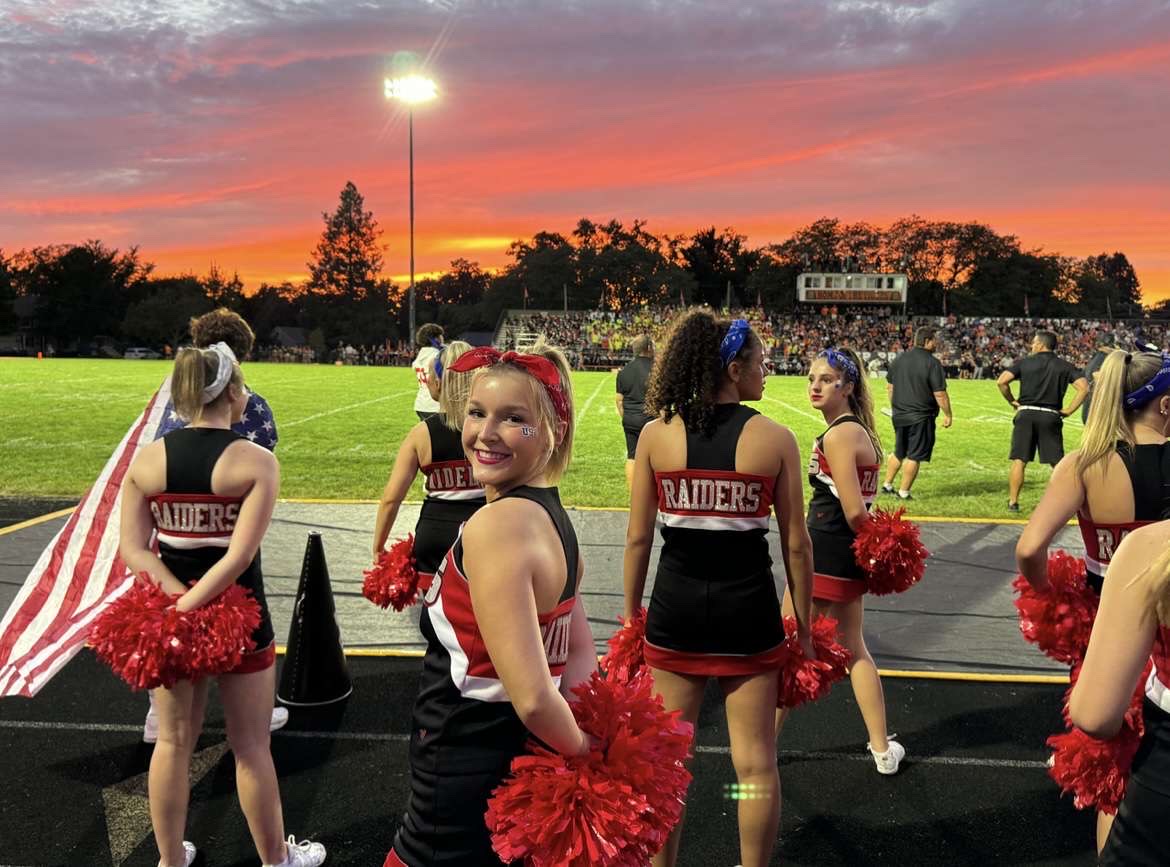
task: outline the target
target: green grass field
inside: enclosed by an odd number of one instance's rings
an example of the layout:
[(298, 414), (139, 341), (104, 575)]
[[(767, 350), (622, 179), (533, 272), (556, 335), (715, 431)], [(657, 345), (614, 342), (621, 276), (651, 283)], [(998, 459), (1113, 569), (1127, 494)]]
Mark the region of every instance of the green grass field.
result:
[[(126, 430), (170, 368), (162, 361), (0, 359), (0, 496), (76, 496), (89, 486)], [(277, 418), (284, 498), (377, 499), (388, 474), (397, 445), (417, 419), (412, 410), (416, 384), (408, 368), (335, 367), (250, 363), (244, 368), (250, 385), (268, 400)], [(951, 430), (940, 430), (933, 462), (924, 466), (914, 490), (911, 514), (962, 517), (1005, 517), (1011, 412), (991, 381), (949, 383), (957, 422)], [(578, 427), (573, 463), (561, 486), (564, 502), (573, 506), (622, 507), (628, 504), (623, 472), (624, 440), (612, 403), (616, 377), (611, 373), (577, 373), (574, 378)], [(823, 422), (809, 407), (801, 377), (770, 377), (759, 410), (794, 429), (805, 457)], [(1032, 463), (1021, 504), (1024, 515), (1035, 504), (1051, 471)], [(1081, 432), (1079, 417), (1066, 427), (1066, 448), (1075, 448)], [(893, 431), (888, 417), (880, 415), (879, 426), (884, 443), (892, 446)], [(878, 383), (878, 406), (886, 406), (884, 383)], [(422, 497), (417, 482), (412, 496)]]

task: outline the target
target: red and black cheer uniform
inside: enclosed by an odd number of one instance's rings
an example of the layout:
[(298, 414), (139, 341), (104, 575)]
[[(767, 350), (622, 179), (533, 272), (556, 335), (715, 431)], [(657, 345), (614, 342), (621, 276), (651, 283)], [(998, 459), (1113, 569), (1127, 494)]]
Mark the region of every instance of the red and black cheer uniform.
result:
[[(844, 423), (862, 424), (855, 415), (844, 415), (835, 420), (814, 442), (808, 470), (809, 483), (813, 491), (806, 522), (813, 546), (814, 562), (813, 598), (833, 602), (845, 602), (859, 597), (866, 592), (866, 578), (851, 549), (856, 534), (850, 527), (841, 504), (831, 468), (823, 449), (824, 436), (833, 428)], [(876, 496), (880, 466), (876, 464), (855, 466), (864, 505), (869, 510)]]
[(1152, 654), (1153, 668), (1146, 682), (1143, 706), (1144, 735), (1132, 765), (1125, 795), (1098, 863), (1110, 867), (1163, 867), (1170, 862), (1170, 779), (1170, 628), (1160, 625), (1156, 634)]
[(757, 413), (754, 409), (731, 403), (715, 406), (715, 430), (711, 437), (686, 430), (686, 470), (655, 473), (663, 544), (647, 616), (645, 659), (653, 668), (687, 674), (717, 676), (742, 676), (775, 668), (784, 636), (781, 614), (767, 538), (775, 478), (735, 471), (736, 448), (743, 428)]
[[(216, 464), (227, 447), (245, 437), (231, 430), (207, 428), (186, 428), (169, 432), (162, 439), (166, 453), (166, 492), (147, 498), (156, 529), (160, 558), (178, 579), (190, 587), (224, 556), (231, 541), (244, 497), (219, 496), (212, 493), (211, 477)], [(261, 610), (261, 621), (252, 635), (256, 647), (232, 673), (250, 673), (264, 670), (275, 663), (274, 632), (264, 592), (259, 548), (251, 562), (234, 581), (252, 593)]]
[[(441, 865), (476, 867), (501, 864), (492, 850), (484, 816), (489, 795), (508, 776), (511, 760), (522, 753), (531, 734), (521, 722), (487, 652), (472, 608), (470, 584), (463, 570), (463, 548), (461, 531), (424, 598), (421, 629), (428, 643), (414, 709), (410, 744), (411, 790), (408, 807), (385, 864), (418, 867)], [(568, 658), (571, 615), (577, 592), (578, 543), (556, 488), (523, 487), (508, 492), (500, 498), (517, 497), (540, 503), (552, 520), (564, 549), (567, 579), (556, 607), (538, 616), (549, 672), (558, 686)]]
[(1170, 516), (1170, 446), (1163, 444), (1141, 444), (1134, 446), (1122, 441), (1117, 443), (1117, 453), (1125, 465), (1132, 486), (1134, 502), (1134, 520), (1126, 523), (1108, 524), (1094, 522), (1083, 507), (1078, 513), (1077, 520), (1085, 549), (1084, 558), (1088, 584), (1100, 595), (1105, 573), (1114, 553), (1126, 535), (1135, 529)]
[(420, 469), (424, 475), (426, 493), (416, 526), (413, 552), (416, 567), (420, 574), (420, 588), (425, 591), (433, 575), (454, 543), (460, 527), (485, 503), (484, 489), (474, 480), (470, 463), (466, 459), (459, 431), (454, 431), (443, 422), (441, 415), (437, 414), (424, 419), (431, 443), (431, 462)]

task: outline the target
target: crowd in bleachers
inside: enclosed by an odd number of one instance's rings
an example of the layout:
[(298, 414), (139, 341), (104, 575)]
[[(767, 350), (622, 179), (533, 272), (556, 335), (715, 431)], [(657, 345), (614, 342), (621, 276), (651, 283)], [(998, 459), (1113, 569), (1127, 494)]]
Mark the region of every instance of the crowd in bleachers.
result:
[[(894, 317), (890, 308), (858, 306), (813, 308), (802, 314), (768, 313), (759, 308), (735, 309), (730, 315), (749, 319), (763, 339), (776, 373), (802, 374), (819, 351), (828, 346), (848, 346), (858, 351), (872, 373), (881, 373), (896, 354), (910, 347), (916, 327), (929, 324), (940, 328), (942, 343), (938, 356), (949, 376), (960, 378), (995, 378), (1005, 366), (1029, 353), (1032, 336), (1039, 329), (1053, 330), (1059, 337), (1058, 354), (1082, 368), (1093, 355), (1095, 336), (1101, 331), (1113, 332), (1118, 346), (1130, 346), (1139, 341), (1162, 347), (1165, 324), (1141, 321), (1112, 322), (1091, 320), (966, 317)], [(566, 349), (580, 368), (609, 368), (621, 365), (631, 357), (630, 342), (638, 334), (648, 334), (659, 343), (677, 307), (648, 307), (630, 311), (513, 312), (502, 326), (497, 342), (504, 348), (514, 348), (519, 335), (543, 334), (549, 342)]]

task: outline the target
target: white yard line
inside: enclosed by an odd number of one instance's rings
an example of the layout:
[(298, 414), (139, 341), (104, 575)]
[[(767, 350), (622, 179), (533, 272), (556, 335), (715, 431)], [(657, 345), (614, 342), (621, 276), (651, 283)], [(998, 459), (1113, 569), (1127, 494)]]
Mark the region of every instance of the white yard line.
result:
[(612, 378), (606, 375), (598, 384), (579, 412), (578, 417), (582, 419), (586, 417), (590, 408), (603, 386)]
[(788, 403), (769, 396), (765, 394), (762, 399), (781, 406), (790, 411), (810, 419), (816, 422), (823, 424), (824, 420), (823, 416), (817, 415), (807, 411), (802, 410)]
[(415, 391), (403, 391), (364, 401), (339, 407), (289, 422), (281, 421), (278, 426), (280, 431), (320, 418), (404, 396), (417, 393)]
[[(141, 736), (142, 724), (68, 723), (64, 722), (0, 720), (0, 730), (66, 731), (81, 732), (122, 733)], [(1044, 760), (1006, 759), (935, 755), (931, 756), (912, 757), (906, 764), (919, 764), (1007, 769), (1043, 769), (1047, 767)], [(288, 738), (341, 741), (364, 741), (398, 743), (407, 743), (411, 737), (408, 733), (323, 731), (297, 731), (279, 730), (271, 734), (274, 739)], [(793, 760), (845, 760), (872, 762), (871, 756), (864, 752), (780, 750), (779, 758)], [(722, 745), (699, 745), (693, 750), (698, 754), (730, 755), (730, 748)], [(205, 727), (202, 732), (213, 735), (224, 735), (226, 730), (218, 727)]]

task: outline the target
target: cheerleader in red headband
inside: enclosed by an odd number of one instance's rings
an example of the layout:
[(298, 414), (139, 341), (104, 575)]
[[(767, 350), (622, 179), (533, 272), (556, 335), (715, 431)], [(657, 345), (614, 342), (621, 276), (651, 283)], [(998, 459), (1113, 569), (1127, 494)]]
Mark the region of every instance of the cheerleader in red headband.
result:
[(875, 429), (872, 398), (859, 358), (850, 349), (828, 349), (820, 353), (810, 366), (808, 393), (813, 408), (821, 412), (828, 428), (815, 439), (807, 473), (813, 491), (806, 520), (813, 546), (815, 570), (812, 593), (814, 616), (822, 613), (838, 621), (838, 640), (852, 653), (850, 680), (869, 738), (867, 746), (879, 773), (889, 775), (896, 773), (906, 750), (887, 735), (884, 697), (877, 669), (863, 636), (863, 598), (868, 584), (851, 546), (856, 533), (869, 519), (869, 509), (876, 495), (882, 455)]
[[(657, 516), (661, 520), (663, 544), (647, 616), (645, 658), (666, 708), (695, 723), (708, 680), (716, 677), (725, 699), (736, 791), (741, 863), (747, 867), (768, 865), (779, 830), (780, 796), (774, 722), (784, 630), (766, 534), (773, 508), (779, 524), (781, 548), (805, 653), (814, 657), (808, 637), (812, 551), (803, 520), (799, 451), (792, 432), (741, 403), (762, 399), (766, 369), (762, 343), (746, 320), (719, 320), (707, 309), (690, 309), (676, 318), (652, 373), (646, 395), (649, 412), (663, 414), (643, 427), (637, 445), (624, 564), (625, 616), (629, 620), (641, 607)], [(676, 863), (681, 833), (681, 821), (653, 863), (657, 867)]]
[(439, 412), (414, 425), (400, 447), (377, 510), (373, 546), (374, 561), (381, 555), (400, 508), (417, 474), (421, 471), (425, 477), (426, 494), (415, 529), (413, 548), (414, 565), (419, 574), (419, 586), (424, 592), (456, 537), (459, 527), (485, 502), (483, 488), (474, 478), (461, 441), (461, 430), (464, 421), (471, 373), (451, 370), (453, 363), (472, 348), (463, 341), (454, 341), (437, 352), (425, 379), (431, 396), (438, 401)]
[(477, 480), (484, 486), (488, 503), (465, 523), (425, 596), (420, 628), (428, 643), (411, 732), (411, 798), (385, 865), (420, 867), (436, 864), (500, 865), (484, 819), (488, 799), (532, 736), (565, 755), (584, 755), (590, 743), (577, 724), (564, 695), (597, 668), (594, 643), (578, 591), (583, 570), (575, 533), (554, 486), (570, 461), (574, 424), (569, 368), (561, 352), (538, 345), (531, 354), (499, 353), (487, 347), (467, 352), (447, 369), (457, 372), (474, 371), (462, 433), (463, 447)]

